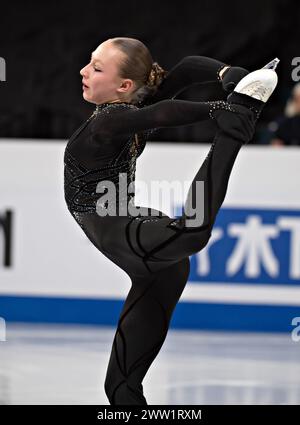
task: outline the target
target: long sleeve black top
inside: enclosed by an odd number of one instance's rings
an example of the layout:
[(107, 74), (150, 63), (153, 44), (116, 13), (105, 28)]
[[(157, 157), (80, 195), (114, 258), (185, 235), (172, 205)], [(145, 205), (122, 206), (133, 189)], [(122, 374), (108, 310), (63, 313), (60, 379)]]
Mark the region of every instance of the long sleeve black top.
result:
[(117, 183), (119, 173), (128, 173), (128, 184), (134, 180), (136, 160), (143, 150), (151, 132), (155, 129), (163, 127), (173, 127), (190, 124), (208, 118), (209, 106), (204, 102), (198, 102), (174, 99), (180, 92), (193, 84), (215, 81), (220, 81), (219, 72), (225, 64), (217, 60), (201, 56), (186, 56), (170, 70), (153, 97), (147, 100), (147, 104), (138, 106), (128, 103), (105, 103), (97, 106), (92, 116), (72, 135), (67, 144), (65, 152), (65, 196), (68, 207), (71, 212), (95, 212), (95, 203), (99, 196), (96, 192), (96, 184), (102, 180), (109, 179)]

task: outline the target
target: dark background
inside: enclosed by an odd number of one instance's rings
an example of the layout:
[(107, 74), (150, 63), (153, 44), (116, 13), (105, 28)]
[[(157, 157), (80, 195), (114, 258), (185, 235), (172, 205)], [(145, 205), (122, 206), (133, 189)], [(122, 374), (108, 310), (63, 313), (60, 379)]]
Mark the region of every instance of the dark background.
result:
[[(1, 4), (0, 31), (0, 56), (6, 60), (6, 82), (0, 82), (0, 137), (68, 139), (93, 110), (95, 106), (83, 101), (80, 70), (88, 62), (92, 50), (109, 37), (121, 36), (138, 38), (147, 45), (153, 57), (163, 68), (169, 69), (186, 55), (202, 55), (216, 58), (227, 63), (244, 67), (251, 71), (262, 66), (275, 57), (279, 57), (281, 61), (278, 68), (279, 84), (261, 117), (257, 132), (261, 132), (269, 121), (281, 114), (294, 82), (291, 77), (293, 57), (300, 56), (300, 8), (296, 1), (273, 0), (227, 1), (206, 0), (192, 1), (106, 1), (86, 0), (82, 2), (60, 1), (12, 1)], [(213, 137), (214, 122), (159, 130), (152, 140), (199, 142), (208, 142), (201, 137), (203, 126), (209, 126)], [(213, 100), (225, 97), (218, 84), (192, 86), (177, 98), (193, 100)]]

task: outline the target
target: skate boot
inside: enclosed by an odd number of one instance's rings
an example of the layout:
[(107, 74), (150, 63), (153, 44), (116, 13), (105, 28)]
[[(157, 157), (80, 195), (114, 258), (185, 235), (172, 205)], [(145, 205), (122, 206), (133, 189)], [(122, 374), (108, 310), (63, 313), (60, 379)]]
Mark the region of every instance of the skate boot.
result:
[(227, 98), (227, 102), (223, 101), (210, 102), (211, 106), (210, 113), (210, 117), (216, 120), (219, 128), (235, 139), (239, 139), (242, 144), (248, 143), (254, 135), (256, 122), (263, 108), (273, 92), (278, 82), (278, 78), (275, 69), (279, 61), (277, 58), (270, 62), (263, 68), (252, 72), (246, 75), (237, 85), (232, 92)]

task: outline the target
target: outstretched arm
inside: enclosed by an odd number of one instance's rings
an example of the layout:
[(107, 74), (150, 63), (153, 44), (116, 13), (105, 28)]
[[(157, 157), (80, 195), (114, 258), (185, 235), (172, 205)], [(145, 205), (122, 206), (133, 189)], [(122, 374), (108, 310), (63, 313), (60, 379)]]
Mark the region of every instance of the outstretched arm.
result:
[(170, 70), (165, 78), (160, 85), (155, 95), (151, 98), (150, 102), (154, 103), (164, 99), (168, 99), (173, 98), (190, 85), (208, 82), (220, 82), (219, 72), (226, 66), (226, 64), (215, 59), (203, 56), (186, 56)]
[(143, 131), (163, 127), (175, 127), (194, 123), (198, 121), (210, 119), (209, 112), (211, 107), (210, 102), (198, 102), (183, 100), (165, 99), (154, 104), (138, 109), (133, 109), (123, 104), (118, 105), (118, 109), (108, 106), (111, 110), (107, 113), (100, 114), (92, 122), (90, 128), (91, 136), (97, 140), (101, 141), (114, 139), (119, 136), (128, 136)]

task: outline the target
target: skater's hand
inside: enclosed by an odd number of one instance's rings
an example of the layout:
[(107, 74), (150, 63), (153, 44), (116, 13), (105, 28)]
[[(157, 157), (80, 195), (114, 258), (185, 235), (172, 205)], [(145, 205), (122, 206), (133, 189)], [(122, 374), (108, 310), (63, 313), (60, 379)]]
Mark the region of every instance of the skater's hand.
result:
[(241, 67), (236, 67), (232, 66), (227, 69), (222, 76), (222, 81), (221, 79), (222, 85), (224, 90), (228, 92), (232, 92), (239, 81), (250, 72)]

